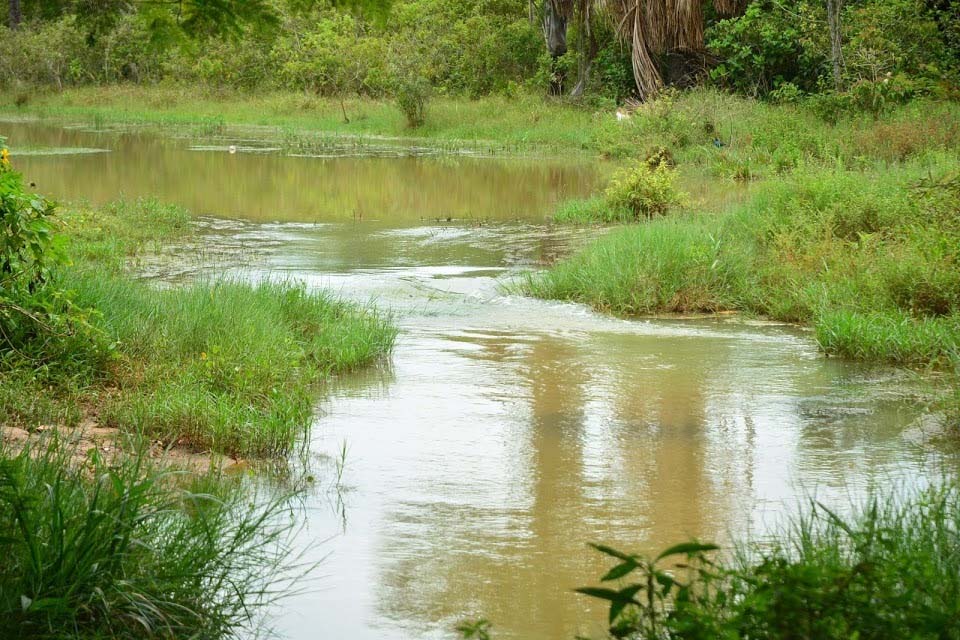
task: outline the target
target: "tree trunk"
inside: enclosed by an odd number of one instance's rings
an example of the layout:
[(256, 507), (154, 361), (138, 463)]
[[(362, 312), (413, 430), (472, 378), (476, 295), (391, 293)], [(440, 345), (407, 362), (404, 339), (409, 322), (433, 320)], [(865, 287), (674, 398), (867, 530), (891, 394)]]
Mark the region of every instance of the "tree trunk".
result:
[(557, 60), (567, 52), (567, 17), (557, 4), (557, 0), (544, 0), (543, 30), (548, 52), (553, 61), (552, 68), (553, 77), (551, 83), (551, 94), (556, 95), (562, 95), (564, 83), (564, 72), (557, 66)]
[(838, 93), (843, 90), (842, 71), (843, 62), (842, 55), (842, 38), (840, 20), (840, 13), (842, 6), (842, 0), (827, 0), (827, 14), (829, 31), (831, 46), (831, 55), (835, 89)]
[(591, 0), (581, 0), (579, 10), (580, 52), (578, 70), (578, 81), (571, 93), (572, 97), (579, 97), (583, 95), (588, 86), (593, 62), (599, 52), (599, 46), (591, 26)]
[(20, 25), (22, 21), (22, 13), (20, 0), (9, 0), (9, 25), (11, 29), (17, 29)]

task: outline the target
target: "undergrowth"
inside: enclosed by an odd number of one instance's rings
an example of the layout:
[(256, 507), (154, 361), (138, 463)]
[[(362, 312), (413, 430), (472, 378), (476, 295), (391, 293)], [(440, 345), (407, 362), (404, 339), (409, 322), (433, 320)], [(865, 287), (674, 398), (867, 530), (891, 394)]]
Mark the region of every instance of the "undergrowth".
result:
[(715, 545), (693, 542), (676, 545), (652, 559), (599, 545), (595, 548), (615, 559), (616, 564), (601, 580), (605, 586), (577, 589), (583, 594), (609, 602), (610, 633), (615, 637), (648, 640), (704, 638), (815, 638), (827, 640), (907, 638), (948, 640), (960, 638), (960, 489), (954, 483), (941, 487), (871, 498), (844, 518), (817, 501), (793, 519), (788, 526), (761, 541), (743, 543), (733, 555), (719, 555)]

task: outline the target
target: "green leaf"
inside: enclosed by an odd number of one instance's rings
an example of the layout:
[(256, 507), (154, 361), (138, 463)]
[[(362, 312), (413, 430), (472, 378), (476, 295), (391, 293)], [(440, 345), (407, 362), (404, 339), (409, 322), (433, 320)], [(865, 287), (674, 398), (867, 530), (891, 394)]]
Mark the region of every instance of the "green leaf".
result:
[(637, 592), (643, 588), (642, 585), (634, 585), (618, 591), (612, 589), (596, 587), (585, 587), (575, 589), (575, 592), (612, 602), (619, 602), (639, 604), (633, 597)]
[(692, 554), (718, 550), (720, 547), (714, 544), (708, 543), (701, 543), (693, 541), (675, 545), (665, 550), (654, 561), (658, 561), (664, 558), (675, 555), (692, 555)]
[(631, 559), (624, 562), (614, 567), (601, 578), (601, 581), (609, 581), (618, 579), (630, 573), (638, 567), (638, 563)]
[(590, 543), (590, 546), (604, 554), (626, 561), (635, 562), (635, 557), (616, 550), (608, 546), (592, 543)]
[(676, 582), (673, 577), (661, 571), (656, 571), (654, 574), (655, 579), (662, 587), (662, 594), (666, 596)]

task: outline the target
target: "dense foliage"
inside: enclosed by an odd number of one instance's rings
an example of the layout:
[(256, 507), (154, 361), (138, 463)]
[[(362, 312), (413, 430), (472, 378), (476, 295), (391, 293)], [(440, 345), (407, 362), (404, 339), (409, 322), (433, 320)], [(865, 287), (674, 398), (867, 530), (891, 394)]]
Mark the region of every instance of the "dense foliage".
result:
[[(527, 0), (392, 0), (340, 2), (329, 0), (194, 0), (182, 3), (85, 2), (22, 0), (24, 21), (17, 29), (0, 28), (0, 85), (27, 90), (32, 87), (175, 80), (246, 89), (286, 89), (326, 95), (398, 96), (411, 124), (419, 124), (429, 94), (478, 96), (526, 89), (544, 93), (560, 75), (571, 78), (587, 73), (587, 96), (620, 101), (635, 91), (628, 47), (615, 36), (616, 26), (600, 4), (584, 19), (568, 21), (568, 51), (554, 60), (545, 51), (539, 16), (531, 15)], [(960, 39), (957, 0), (852, 0), (844, 4), (841, 18), (843, 42), (843, 86), (852, 93), (838, 105), (876, 107), (880, 103), (902, 100), (918, 94), (949, 93), (960, 67)], [(756, 0), (746, 5), (744, 15), (723, 19), (709, 13), (705, 21), (710, 81), (737, 91), (789, 101), (833, 86), (824, 4), (819, 0)]]
[(53, 203), (25, 187), (22, 176), (13, 170), (8, 151), (0, 138), (0, 368), (27, 364), (40, 372), (56, 361), (60, 368), (73, 369), (77, 361), (66, 354), (84, 352), (84, 360), (97, 358), (102, 346), (95, 332), (87, 321), (87, 312), (73, 304), (65, 289), (52, 283), (55, 268), (65, 261), (61, 239), (56, 237), (53, 216), (55, 209)]

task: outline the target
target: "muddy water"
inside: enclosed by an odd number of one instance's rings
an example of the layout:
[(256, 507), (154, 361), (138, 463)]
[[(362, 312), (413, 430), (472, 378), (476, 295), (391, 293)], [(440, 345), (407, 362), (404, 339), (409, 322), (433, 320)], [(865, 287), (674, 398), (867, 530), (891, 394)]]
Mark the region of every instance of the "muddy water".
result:
[[(567, 252), (586, 240), (585, 233), (552, 229), (539, 223), (555, 199), (588, 189), (601, 171), (592, 166), (478, 159), (309, 159), (186, 149), (180, 141), (76, 133), (34, 125), (19, 128), (37, 146), (50, 136), (49, 145), (112, 148), (98, 156), (30, 156), (19, 167), (63, 197), (110, 198), (120, 192), (153, 193), (221, 217), (201, 220), (204, 252), (188, 246), (161, 263), (153, 275), (174, 279), (209, 271), (252, 278), (293, 278), (392, 310), (402, 331), (396, 350), (384, 366), (337, 379), (321, 403), (307, 453), (318, 481), (304, 499), (295, 545), (306, 561), (321, 561), (318, 570), (274, 614), (278, 636), (298, 640), (321, 638), (380, 639), (451, 638), (456, 620), (481, 615), (493, 621), (497, 638), (560, 639), (603, 630), (603, 613), (570, 590), (595, 581), (607, 564), (585, 545), (596, 540), (647, 553), (691, 536), (725, 542), (730, 531), (764, 534), (808, 494), (840, 509), (867, 490), (934, 482), (953, 462), (915, 437), (920, 383), (904, 371), (855, 365), (820, 356), (808, 332), (793, 327), (728, 318), (624, 321), (601, 316), (577, 305), (550, 303), (503, 293), (502, 282)], [(158, 173), (138, 154), (142, 145), (165, 160)], [(361, 220), (349, 211), (370, 206)]]
[[(321, 149), (315, 157), (303, 157), (301, 148), (287, 154), (276, 151), (278, 141), (255, 129), (208, 138), (175, 138), (134, 130), (121, 134), (111, 131), (95, 131), (79, 126), (61, 128), (34, 122), (0, 123), (0, 135), (7, 135), (17, 166), (43, 193), (66, 199), (85, 199), (98, 204), (119, 197), (153, 197), (180, 203), (195, 213), (267, 221), (388, 221), (399, 224), (452, 219), (469, 221), (528, 219), (536, 212), (541, 220), (559, 199), (587, 194), (596, 181), (598, 168), (590, 163), (479, 158), (461, 155), (390, 157), (331, 157)], [(355, 153), (382, 152), (384, 148), (363, 141)]]

